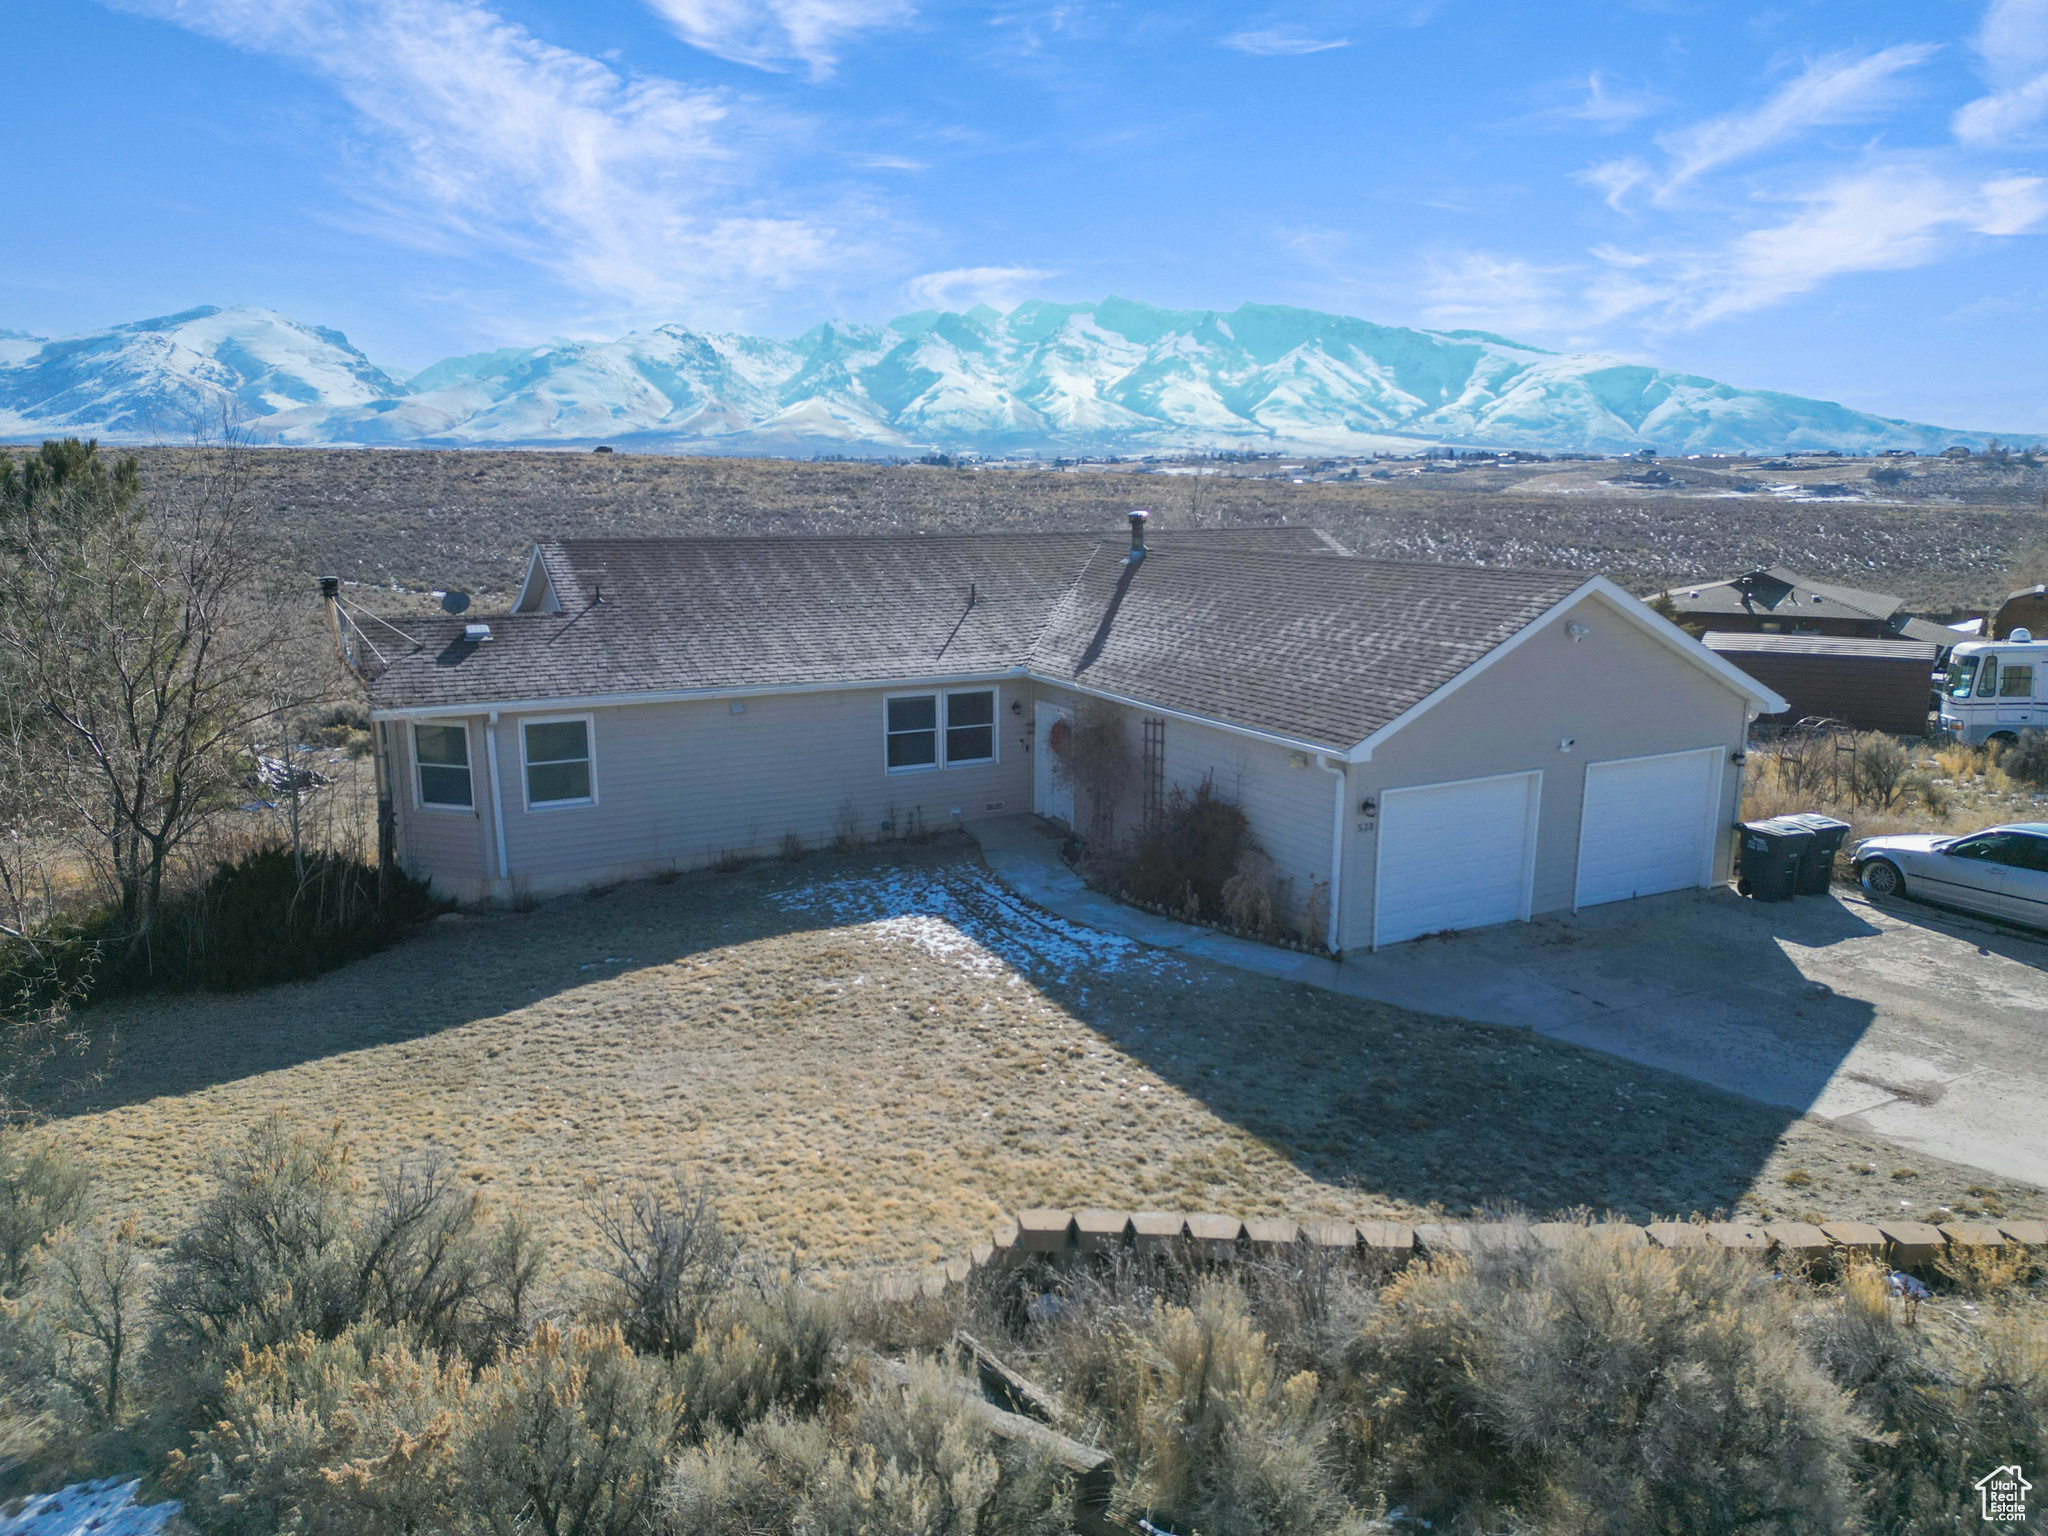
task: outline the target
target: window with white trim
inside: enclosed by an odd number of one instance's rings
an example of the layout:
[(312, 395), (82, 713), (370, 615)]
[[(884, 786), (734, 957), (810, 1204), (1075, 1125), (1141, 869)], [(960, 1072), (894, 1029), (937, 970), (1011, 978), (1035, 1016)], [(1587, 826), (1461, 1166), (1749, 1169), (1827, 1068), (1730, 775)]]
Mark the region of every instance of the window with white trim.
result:
[(470, 810), (474, 807), (467, 725), (415, 723), (414, 738), (417, 802), (422, 808)]
[(522, 741), (528, 809), (536, 809), (591, 804), (595, 798), (589, 716), (522, 721)]
[(890, 696), (885, 702), (886, 718), (885, 733), (887, 770), (893, 772), (937, 767), (938, 758), (938, 696), (928, 694)]
[(946, 727), (945, 760), (949, 767), (991, 762), (996, 759), (996, 695), (993, 688), (949, 693), (946, 697)]

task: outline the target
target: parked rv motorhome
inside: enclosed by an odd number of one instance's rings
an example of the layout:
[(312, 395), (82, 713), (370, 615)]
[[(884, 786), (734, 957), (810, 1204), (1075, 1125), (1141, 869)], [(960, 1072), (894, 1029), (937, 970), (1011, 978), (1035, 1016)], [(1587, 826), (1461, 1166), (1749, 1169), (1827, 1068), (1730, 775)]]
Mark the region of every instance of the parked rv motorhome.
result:
[(2048, 642), (2034, 642), (2029, 631), (2019, 628), (2009, 640), (1994, 642), (1977, 641), (1958, 644), (1952, 649), (1940, 700), (1939, 725), (1965, 744), (1978, 745), (1993, 740), (2013, 741), (2024, 730), (2048, 730)]

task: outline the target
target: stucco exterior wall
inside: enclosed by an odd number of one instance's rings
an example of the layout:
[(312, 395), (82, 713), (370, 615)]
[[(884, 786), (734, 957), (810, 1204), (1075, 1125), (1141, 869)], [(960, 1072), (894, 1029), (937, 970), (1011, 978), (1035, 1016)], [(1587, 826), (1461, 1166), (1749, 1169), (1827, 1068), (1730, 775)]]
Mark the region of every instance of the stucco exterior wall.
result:
[(398, 760), (399, 847), (404, 867), (459, 900), (544, 894), (710, 864), (725, 852), (754, 856), (775, 852), (789, 832), (811, 845), (827, 842), (846, 824), (866, 839), (881, 835), (885, 819), (899, 836), (917, 818), (934, 830), (962, 821), (1028, 810), (1031, 797), (1030, 690), (1019, 681), (987, 684), (997, 689), (995, 764), (890, 772), (885, 769), (885, 689), (816, 692), (590, 709), (596, 804), (528, 809), (521, 745), (524, 720), (564, 717), (503, 710), (495, 727), (505, 806), (506, 871), (496, 870), (484, 731), (493, 729), (482, 716), (470, 722), (477, 815), (422, 810), (415, 804), (408, 723), (392, 722), (403, 745)]
[[(1535, 914), (1573, 906), (1585, 771), (1589, 763), (1715, 746), (1732, 756), (1746, 743), (1748, 706), (1743, 696), (1622, 617), (1606, 601), (1590, 596), (1528, 636), (1524, 642), (1377, 747), (1370, 762), (1351, 765), (1341, 935), (1345, 948), (1362, 949), (1370, 945), (1377, 828), (1358, 813), (1359, 802), (1384, 790), (1534, 769), (1542, 773), (1532, 909)], [(1740, 772), (1731, 764), (1722, 774), (1723, 827), (1732, 829), (1739, 802)], [(1731, 830), (1723, 832), (1716, 856), (1716, 879), (1725, 877), (1734, 842)], [(1583, 639), (1572, 640), (1566, 630), (1574, 622), (1587, 628)], [(1563, 738), (1573, 738), (1570, 751), (1559, 750)]]

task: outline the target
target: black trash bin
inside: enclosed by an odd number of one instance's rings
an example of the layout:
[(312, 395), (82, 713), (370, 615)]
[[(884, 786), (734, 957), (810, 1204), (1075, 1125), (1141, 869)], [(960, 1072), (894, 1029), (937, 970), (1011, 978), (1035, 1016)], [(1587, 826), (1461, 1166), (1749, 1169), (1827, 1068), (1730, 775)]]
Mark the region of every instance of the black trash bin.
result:
[(1801, 859), (1816, 837), (1810, 829), (1790, 824), (1784, 817), (1741, 824), (1738, 892), (1759, 901), (1790, 901), (1797, 892)]
[(1815, 813), (1800, 813), (1774, 818), (1777, 822), (1805, 828), (1814, 834), (1813, 842), (1802, 852), (1797, 879), (1797, 893), (1801, 895), (1825, 895), (1829, 891), (1836, 857), (1851, 825), (1838, 819)]

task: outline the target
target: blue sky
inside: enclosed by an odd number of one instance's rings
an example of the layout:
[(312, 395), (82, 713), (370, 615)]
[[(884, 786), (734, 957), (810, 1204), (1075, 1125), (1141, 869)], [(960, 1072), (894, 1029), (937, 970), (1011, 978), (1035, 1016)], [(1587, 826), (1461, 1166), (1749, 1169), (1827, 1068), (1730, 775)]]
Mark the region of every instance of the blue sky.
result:
[(893, 0), (39, 0), (8, 10), (8, 160), (18, 171), (0, 261), (0, 326), (59, 335), (203, 303), (256, 303), (344, 331), (375, 360), (411, 370), (450, 353), (666, 322), (787, 336), (824, 319), (880, 320), (917, 307), (1124, 296), (1180, 307), (1286, 302), (1409, 325), (1486, 328), (1555, 348), (1599, 349), (1942, 424), (2048, 434), (2048, 0), (1521, 3), (1426, 0), (1281, 5)]

